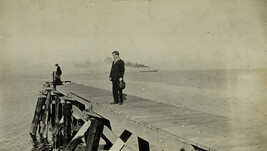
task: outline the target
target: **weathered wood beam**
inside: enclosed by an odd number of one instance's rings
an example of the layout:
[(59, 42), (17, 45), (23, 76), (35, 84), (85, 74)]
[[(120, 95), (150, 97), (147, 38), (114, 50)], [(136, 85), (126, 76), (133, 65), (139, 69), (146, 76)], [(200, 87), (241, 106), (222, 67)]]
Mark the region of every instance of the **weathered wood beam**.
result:
[(125, 144), (132, 134), (132, 133), (126, 130), (124, 130), (122, 134), (120, 136), (115, 142), (112, 147), (111, 147), (109, 151), (120, 151), (125, 145)]
[(62, 115), (61, 109), (62, 111), (62, 106), (61, 106), (59, 97), (58, 94), (55, 98), (55, 124), (58, 124), (60, 119), (61, 119)]
[(46, 97), (44, 95), (40, 95), (38, 98), (36, 105), (34, 116), (32, 122), (30, 133), (30, 135), (34, 138), (32, 139), (36, 139), (36, 134), (39, 122), (39, 120), (43, 104)]
[(85, 132), (87, 131), (91, 124), (91, 123), (90, 119), (88, 122), (87, 120), (76, 134), (71, 141), (67, 146), (65, 149), (66, 150), (74, 150), (79, 143), (81, 142), (81, 138), (84, 137)]
[(55, 122), (55, 116), (56, 118), (55, 113), (56, 108), (55, 101), (56, 100), (52, 100), (51, 107), (51, 124), (52, 128), (54, 128), (56, 123)]
[(91, 119), (91, 125), (88, 130), (88, 134), (86, 144), (85, 151), (97, 151), (99, 146), (100, 137), (102, 134), (103, 128), (104, 126), (102, 122), (96, 119)]
[(45, 122), (43, 123), (44, 125), (43, 129), (44, 135), (44, 140), (47, 141), (48, 135), (48, 128), (49, 120), (50, 112), (49, 114), (50, 110), (51, 92), (49, 89), (48, 92), (45, 102), (45, 111), (43, 115), (45, 116), (43, 118), (45, 119), (41, 120)]
[(71, 113), (72, 115), (71, 110), (72, 106), (70, 102), (69, 104), (66, 100), (66, 103), (63, 104), (63, 108), (64, 122), (64, 145), (67, 145), (71, 140)]

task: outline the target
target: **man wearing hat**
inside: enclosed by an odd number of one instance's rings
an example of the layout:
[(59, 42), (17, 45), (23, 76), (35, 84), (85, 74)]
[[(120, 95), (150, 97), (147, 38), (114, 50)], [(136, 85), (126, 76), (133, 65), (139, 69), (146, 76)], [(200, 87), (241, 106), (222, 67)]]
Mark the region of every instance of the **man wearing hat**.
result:
[(54, 65), (57, 67), (56, 71), (56, 75), (55, 80), (56, 84), (62, 84), (61, 77), (62, 72), (60, 66), (57, 64)]
[(123, 89), (119, 87), (120, 80), (121, 81), (123, 81), (123, 78), (125, 70), (125, 66), (124, 61), (120, 59), (118, 51), (113, 51), (112, 53), (114, 61), (113, 60), (112, 65), (109, 78), (112, 83), (112, 89), (114, 102), (110, 103), (113, 104), (118, 104), (122, 105), (123, 103), (123, 93), (122, 91)]

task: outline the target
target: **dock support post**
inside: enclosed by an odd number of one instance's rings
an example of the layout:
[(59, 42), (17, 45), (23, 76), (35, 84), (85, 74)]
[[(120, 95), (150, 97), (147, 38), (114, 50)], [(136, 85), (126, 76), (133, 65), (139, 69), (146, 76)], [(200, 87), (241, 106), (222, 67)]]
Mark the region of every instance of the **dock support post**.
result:
[(88, 130), (88, 133), (86, 142), (86, 146), (85, 151), (97, 151), (99, 145), (100, 137), (102, 134), (104, 126), (102, 122), (96, 119), (92, 119), (91, 121), (91, 125)]
[(56, 108), (55, 107), (55, 100), (52, 100), (51, 107), (52, 108), (51, 115), (51, 126), (54, 128), (56, 124), (55, 121), (55, 116), (56, 118), (55, 112)]
[(54, 70), (52, 74), (53, 76), (53, 83), (52, 81), (53, 85), (53, 87), (56, 91), (56, 72)]
[(45, 97), (46, 96), (40, 95), (38, 98), (35, 110), (34, 116), (32, 122), (30, 133), (30, 134), (34, 140), (35, 138), (36, 140), (36, 134), (39, 122), (40, 115), (44, 101)]
[(145, 140), (139, 137), (138, 136), (138, 141), (139, 151), (150, 151), (149, 144), (150, 143)]
[(56, 95), (55, 98), (55, 124), (57, 125), (59, 122), (61, 118), (62, 114), (60, 114), (60, 109), (61, 111), (60, 104), (60, 100), (58, 95)]
[(47, 90), (48, 92), (45, 102), (45, 112), (44, 116), (45, 114), (44, 125), (44, 140), (47, 141), (48, 135), (49, 118), (51, 117), (49, 117), (50, 113), (49, 115), (50, 111), (50, 107), (51, 95), (51, 91), (49, 90)]
[(68, 145), (68, 144), (71, 140), (71, 120), (72, 112), (71, 114), (72, 104), (66, 101), (65, 102), (63, 106), (64, 123), (64, 146)]

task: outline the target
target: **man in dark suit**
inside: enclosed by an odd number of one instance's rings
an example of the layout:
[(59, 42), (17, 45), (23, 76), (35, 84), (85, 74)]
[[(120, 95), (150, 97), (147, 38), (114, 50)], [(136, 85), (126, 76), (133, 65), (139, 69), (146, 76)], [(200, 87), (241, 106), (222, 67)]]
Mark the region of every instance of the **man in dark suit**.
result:
[(118, 51), (113, 51), (112, 53), (114, 61), (113, 60), (112, 65), (109, 78), (110, 78), (110, 81), (112, 81), (112, 89), (114, 102), (110, 103), (113, 104), (118, 104), (122, 105), (123, 103), (123, 94), (122, 90), (119, 86), (120, 81), (123, 81), (123, 78), (125, 70), (125, 66), (124, 61), (120, 59)]
[(56, 73), (55, 77), (56, 76), (55, 78), (55, 82), (57, 85), (61, 85), (62, 83), (61, 79), (62, 71), (59, 65), (57, 64), (55, 64), (56, 68), (57, 66)]

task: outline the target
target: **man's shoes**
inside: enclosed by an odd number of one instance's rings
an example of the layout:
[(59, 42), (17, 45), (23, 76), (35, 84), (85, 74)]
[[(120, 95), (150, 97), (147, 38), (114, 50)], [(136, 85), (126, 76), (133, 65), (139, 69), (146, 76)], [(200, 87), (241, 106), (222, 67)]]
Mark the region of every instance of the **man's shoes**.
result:
[(115, 101), (109, 104), (117, 104), (122, 105), (124, 103), (122, 102), (115, 102)]
[(115, 102), (115, 101), (111, 103), (109, 104), (118, 104), (120, 102)]

